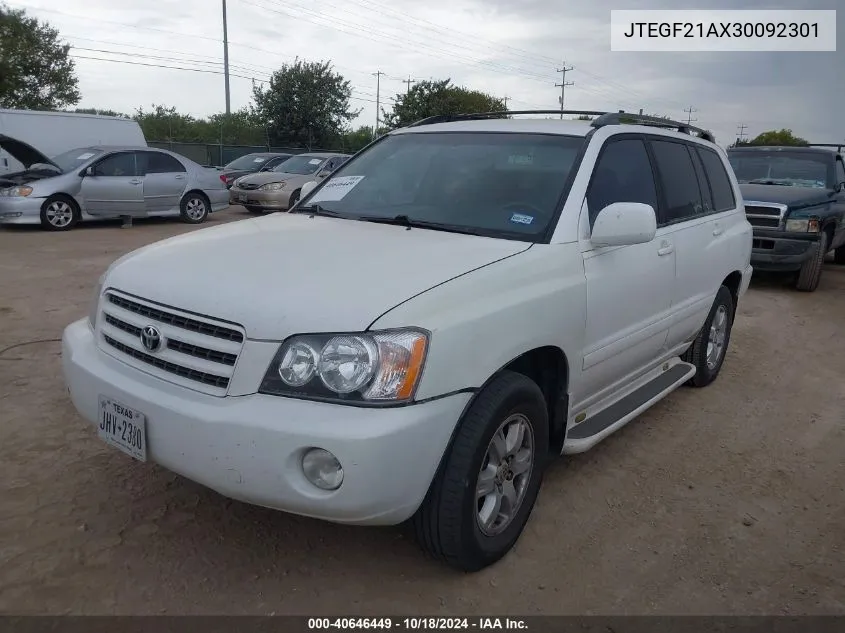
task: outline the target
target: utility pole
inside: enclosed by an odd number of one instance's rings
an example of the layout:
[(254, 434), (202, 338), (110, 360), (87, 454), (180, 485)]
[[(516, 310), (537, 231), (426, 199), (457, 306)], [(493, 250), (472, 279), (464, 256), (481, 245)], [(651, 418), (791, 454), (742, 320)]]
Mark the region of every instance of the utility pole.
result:
[(566, 82), (565, 77), (567, 72), (574, 70), (573, 66), (567, 67), (564, 60), (563, 67), (555, 71), (562, 74), (562, 80), (560, 84), (555, 84), (555, 86), (561, 88), (560, 103), (560, 108), (561, 112), (560, 116), (561, 120), (563, 119), (564, 101), (565, 92), (565, 87), (568, 86), (574, 85), (574, 82)]
[(684, 112), (688, 113), (688, 119), (687, 123), (690, 124), (695, 121), (697, 121), (697, 119), (692, 119), (692, 114), (698, 111), (691, 106), (689, 108), (685, 109), (684, 108)]
[(223, 22), (224, 64), (225, 86), (225, 104), (226, 114), (230, 115), (230, 85), (229, 70), (228, 47), (227, 20), (227, 13), (226, 0), (222, 0)]
[(503, 102), (505, 111), (509, 110), (508, 109), (508, 101), (512, 99), (508, 96), (506, 96), (503, 98)]
[(746, 136), (745, 130), (748, 126), (743, 123), (738, 126), (737, 137), (737, 143), (743, 143)]
[(412, 80), (410, 75), (409, 75), (407, 80), (403, 80), (403, 83), (406, 83), (407, 86), (406, 95), (409, 94), (411, 84), (413, 83), (417, 83), (417, 80)]
[(377, 138), (380, 120), (380, 76), (387, 74), (379, 70), (380, 71), (371, 74), (377, 77), (376, 113), (376, 122), (373, 134), (373, 139)]

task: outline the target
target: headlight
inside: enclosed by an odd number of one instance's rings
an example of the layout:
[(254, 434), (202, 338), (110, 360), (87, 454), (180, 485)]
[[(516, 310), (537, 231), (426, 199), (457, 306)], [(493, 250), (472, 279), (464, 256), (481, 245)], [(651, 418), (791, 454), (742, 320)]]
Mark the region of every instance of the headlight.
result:
[(25, 197), (30, 195), (33, 191), (32, 187), (23, 185), (24, 186), (16, 186), (7, 188), (0, 190), (0, 196), (9, 197)]
[(98, 313), (99, 302), (106, 276), (104, 272), (100, 277), (97, 283), (94, 294), (91, 301), (89, 309), (89, 323), (92, 329), (96, 329), (96, 325)]
[(286, 183), (283, 181), (280, 182), (268, 183), (260, 187), (261, 190), (270, 191), (275, 191), (283, 189)]
[(785, 225), (785, 231), (790, 232), (819, 232), (819, 221), (816, 219), (787, 219)]
[(416, 328), (366, 333), (297, 335), (286, 340), (280, 347), (265, 375), (259, 393), (325, 400), (380, 403), (408, 401), (412, 398), (421, 377), (428, 345), (428, 334)]

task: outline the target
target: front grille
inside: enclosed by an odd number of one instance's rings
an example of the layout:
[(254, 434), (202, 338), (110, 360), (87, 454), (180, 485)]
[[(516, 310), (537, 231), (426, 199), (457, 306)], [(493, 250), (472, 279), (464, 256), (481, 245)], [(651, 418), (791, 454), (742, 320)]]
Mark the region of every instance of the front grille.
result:
[(752, 248), (762, 250), (770, 250), (774, 249), (775, 242), (773, 240), (763, 239), (756, 239), (756, 238), (752, 240)]
[(780, 227), (782, 219), (787, 209), (786, 205), (771, 203), (764, 203), (754, 202), (745, 204), (745, 211), (748, 222), (754, 227), (772, 229), (776, 229)]
[[(131, 298), (115, 291), (108, 291), (102, 304), (102, 317), (99, 321), (102, 345), (121, 360), (168, 381), (216, 395), (225, 395), (232, 377), (245, 338), (243, 332), (230, 325), (226, 325), (205, 317), (190, 316), (182, 311), (161, 307), (140, 299)], [(160, 338), (159, 346), (145, 344), (143, 337), (144, 329), (150, 326), (157, 330)]]
[(243, 342), (243, 335), (238, 331), (224, 327), (210, 325), (206, 323), (157, 309), (110, 294), (108, 298), (109, 302), (122, 308), (157, 321), (210, 336), (237, 342)]
[(158, 368), (185, 378), (220, 388), (226, 388), (229, 382), (228, 378), (217, 376), (210, 374), (189, 369), (136, 350), (104, 334), (104, 339), (108, 344), (131, 357)]
[(261, 185), (253, 183), (240, 183), (239, 185), (238, 183), (238, 188), (244, 190), (257, 190)]

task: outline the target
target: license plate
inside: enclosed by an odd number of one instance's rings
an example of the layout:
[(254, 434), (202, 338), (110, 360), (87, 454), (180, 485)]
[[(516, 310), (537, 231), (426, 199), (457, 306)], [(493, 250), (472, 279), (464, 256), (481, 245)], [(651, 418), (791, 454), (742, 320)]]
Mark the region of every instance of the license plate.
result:
[(240, 193), (242, 194), (238, 194), (237, 199), (240, 202), (246, 202), (247, 200), (247, 196), (248, 195)]
[(105, 442), (140, 461), (146, 461), (146, 438), (145, 434), (146, 418), (142, 413), (105, 396), (99, 396), (99, 412), (98, 435)]

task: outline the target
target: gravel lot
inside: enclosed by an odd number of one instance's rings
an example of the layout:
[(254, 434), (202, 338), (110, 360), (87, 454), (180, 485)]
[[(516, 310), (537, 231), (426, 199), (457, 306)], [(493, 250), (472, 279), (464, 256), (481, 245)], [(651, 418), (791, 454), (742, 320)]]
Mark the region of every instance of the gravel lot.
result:
[[(155, 240), (194, 229), (174, 221), (148, 221), (124, 231), (114, 222), (53, 235), (34, 229), (0, 229), (0, 348), (46, 339), (0, 352), (0, 612), (31, 614), (423, 614), (789, 614), (845, 612), (845, 268), (828, 265), (817, 293), (800, 294), (784, 286), (783, 280), (756, 277), (737, 317), (728, 358), (718, 381), (705, 390), (681, 389), (587, 454), (561, 462), (550, 470), (532, 518), (517, 548), (499, 564), (476, 575), (462, 575), (423, 558), (405, 528), (359, 528), (335, 526), (233, 502), (152, 464), (140, 464), (103, 444), (74, 411), (62, 383), (58, 342), (63, 326), (84, 315), (97, 277), (119, 255)], [(236, 207), (211, 217), (210, 225), (248, 217)]]

